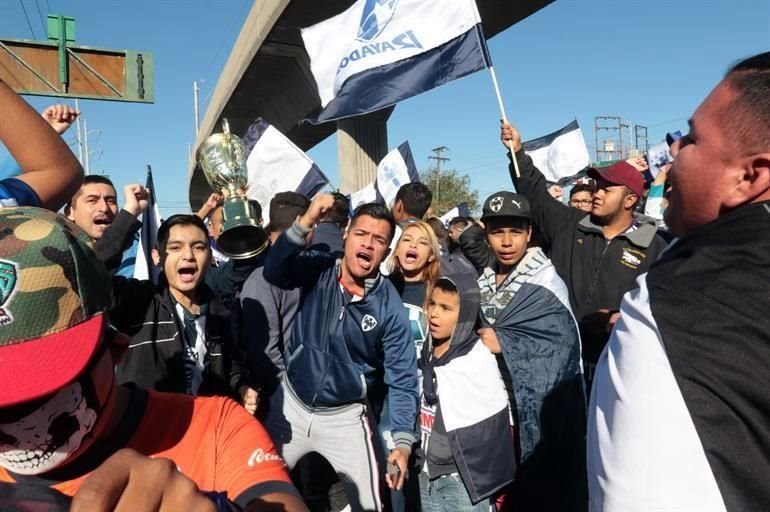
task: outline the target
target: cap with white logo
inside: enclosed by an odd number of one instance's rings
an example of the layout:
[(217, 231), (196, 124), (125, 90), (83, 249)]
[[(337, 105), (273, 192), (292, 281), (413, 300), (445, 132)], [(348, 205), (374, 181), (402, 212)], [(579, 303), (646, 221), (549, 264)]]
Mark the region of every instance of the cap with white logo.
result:
[(506, 217), (517, 217), (531, 219), (530, 214), (530, 206), (528, 201), (525, 196), (507, 191), (500, 191), (487, 198), (483, 207), (481, 221), (491, 218)]

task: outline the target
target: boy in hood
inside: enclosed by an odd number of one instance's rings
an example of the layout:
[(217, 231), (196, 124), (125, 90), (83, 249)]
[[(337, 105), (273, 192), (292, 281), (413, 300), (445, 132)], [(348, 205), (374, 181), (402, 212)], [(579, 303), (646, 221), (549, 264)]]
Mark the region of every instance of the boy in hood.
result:
[(494, 356), (475, 333), (479, 310), (480, 293), (477, 283), (468, 274), (456, 274), (441, 278), (435, 283), (427, 305), (430, 334), (422, 350), (421, 361), (423, 376), (420, 419), (424, 463), (419, 476), (422, 508), (426, 511), (451, 510), (472, 512), (489, 510), (489, 497), (511, 482), (514, 478), (516, 463), (507, 396)]

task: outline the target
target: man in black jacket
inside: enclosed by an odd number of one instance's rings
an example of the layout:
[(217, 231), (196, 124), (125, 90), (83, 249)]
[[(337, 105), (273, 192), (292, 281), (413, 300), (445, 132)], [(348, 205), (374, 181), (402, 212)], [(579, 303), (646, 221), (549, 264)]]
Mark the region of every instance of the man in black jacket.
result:
[(507, 148), (513, 144), (521, 176), (517, 178), (512, 162), (509, 168), (514, 185), (530, 201), (532, 217), (551, 249), (549, 255), (558, 273), (567, 284), (572, 308), (580, 327), (586, 376), (590, 384), (593, 369), (615, 323), (623, 294), (635, 287), (636, 278), (648, 270), (667, 243), (658, 235), (655, 222), (650, 219), (634, 216), (634, 208), (642, 196), (644, 180), (640, 172), (628, 162), (619, 162), (603, 169), (591, 169), (589, 174), (598, 181), (590, 215), (566, 205), (548, 195), (545, 177), (533, 164), (532, 159), (521, 150), (521, 135), (509, 123), (502, 123), (501, 140)]
[(94, 250), (111, 273), (116, 270), (120, 264), (123, 252), (133, 241), (134, 235), (141, 225), (137, 217), (147, 208), (149, 192), (143, 185), (131, 184), (124, 187), (124, 207), (118, 211), (117, 194), (114, 185), (107, 177), (99, 175), (89, 175), (85, 177), (82, 185), (65, 207), (64, 214), (95, 241)]
[(194, 395), (227, 395), (248, 399), (247, 410), (253, 413), (256, 408), (256, 392), (247, 386), (247, 377), (243, 358), (237, 347), (237, 326), (232, 320), (232, 313), (214, 295), (203, 280), (210, 267), (211, 252), (208, 242), (208, 233), (202, 220), (193, 215), (174, 215), (165, 221), (158, 230), (158, 247), (152, 254), (164, 269), (159, 283), (113, 276), (113, 304), (110, 311), (112, 324), (131, 338), (126, 357), (116, 369), (119, 383), (133, 382), (142, 387), (161, 391), (178, 392)]

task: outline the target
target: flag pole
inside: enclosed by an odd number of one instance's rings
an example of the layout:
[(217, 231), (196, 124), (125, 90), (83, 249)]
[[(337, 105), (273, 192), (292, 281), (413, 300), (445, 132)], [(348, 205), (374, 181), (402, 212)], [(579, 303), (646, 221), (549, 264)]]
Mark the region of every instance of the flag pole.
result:
[[(490, 72), (503, 122), (508, 123), (501, 94), (494, 67), (491, 64), (488, 68)], [(513, 165), (515, 170), (516, 177), (520, 179), (520, 172), (512, 141), (509, 141), (508, 146), (511, 152)]]

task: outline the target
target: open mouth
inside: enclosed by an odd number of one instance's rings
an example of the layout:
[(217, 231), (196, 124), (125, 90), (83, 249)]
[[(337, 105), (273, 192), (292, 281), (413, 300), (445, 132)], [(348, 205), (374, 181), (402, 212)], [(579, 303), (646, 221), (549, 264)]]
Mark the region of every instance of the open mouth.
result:
[(110, 225), (111, 224), (111, 220), (109, 218), (105, 217), (100, 217), (95, 219), (94, 220), (94, 224), (98, 226), (102, 226), (106, 227)]
[(178, 269), (177, 273), (180, 279), (184, 283), (191, 283), (194, 281), (197, 271), (197, 269), (193, 267), (186, 267)]
[(416, 262), (418, 258), (418, 254), (416, 250), (408, 250), (405, 255), (405, 262), (408, 263), (414, 263)]
[(371, 269), (372, 265), (372, 255), (365, 251), (360, 251), (356, 253), (356, 259), (359, 265), (362, 269), (367, 270)]

